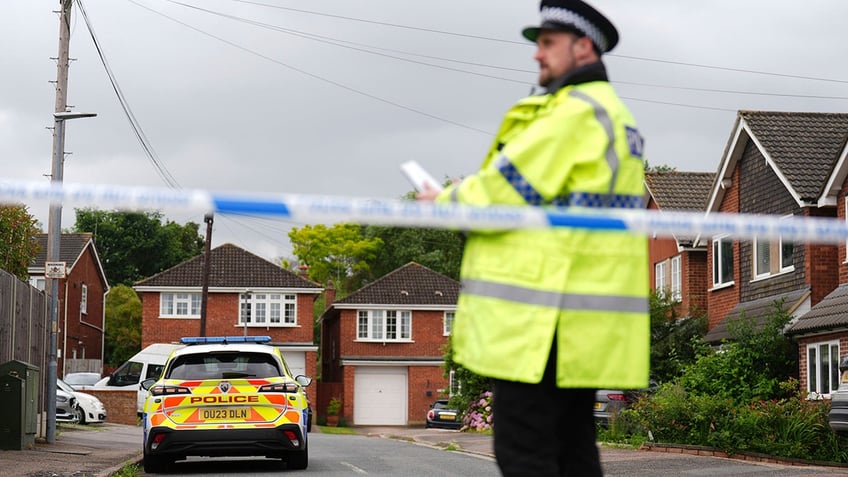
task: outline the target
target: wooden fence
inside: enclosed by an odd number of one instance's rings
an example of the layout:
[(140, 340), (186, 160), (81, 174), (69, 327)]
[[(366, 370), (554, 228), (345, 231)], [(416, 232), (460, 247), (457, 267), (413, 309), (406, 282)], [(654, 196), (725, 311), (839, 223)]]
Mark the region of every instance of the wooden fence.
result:
[(47, 368), (49, 360), (48, 349), (48, 320), (49, 302), (48, 295), (24, 282), (4, 270), (0, 270), (0, 364), (15, 360), (27, 363), (39, 369), (39, 386), (37, 411), (40, 416), (37, 437), (46, 435), (46, 421), (44, 417), (45, 404), (44, 400)]

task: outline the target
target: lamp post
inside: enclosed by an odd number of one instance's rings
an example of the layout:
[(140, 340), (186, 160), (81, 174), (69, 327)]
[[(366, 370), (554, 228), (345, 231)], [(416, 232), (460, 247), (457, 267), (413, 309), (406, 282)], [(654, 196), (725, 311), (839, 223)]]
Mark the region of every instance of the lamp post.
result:
[[(49, 334), (48, 351), (49, 355), (45, 389), (45, 412), (47, 416), (47, 432), (46, 439), (48, 443), (55, 443), (56, 421), (56, 396), (57, 364), (57, 347), (59, 278), (48, 278), (50, 285), (50, 300), (48, 330)], [(54, 115), (54, 132), (55, 136), (51, 175), (51, 182), (54, 186), (62, 184), (63, 178), (64, 146), (64, 124), (66, 120), (96, 116), (97, 113), (57, 112)], [(58, 202), (50, 203), (48, 224), (47, 263), (58, 263), (60, 252), (61, 224), (62, 203)], [(45, 263), (45, 274), (48, 268)]]

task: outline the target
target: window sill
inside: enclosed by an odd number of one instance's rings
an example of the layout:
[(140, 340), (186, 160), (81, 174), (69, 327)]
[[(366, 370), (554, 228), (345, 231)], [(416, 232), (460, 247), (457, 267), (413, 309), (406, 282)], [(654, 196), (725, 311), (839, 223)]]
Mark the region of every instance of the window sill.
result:
[(392, 343), (399, 343), (401, 344), (414, 343), (414, 340), (410, 339), (399, 340), (395, 339), (355, 339), (354, 342), (373, 343), (383, 344)]
[(754, 283), (759, 282), (773, 278), (790, 274), (795, 271), (794, 267), (773, 274), (769, 274), (755, 277), (749, 283)]
[(729, 288), (735, 285), (735, 281), (731, 281), (731, 282), (720, 284), (715, 285), (707, 291), (713, 292), (714, 291), (718, 291), (724, 289)]
[(233, 326), (236, 328), (296, 328), (300, 326), (295, 323), (291, 324), (291, 323), (282, 324), (274, 323), (257, 323), (253, 324), (237, 324)]
[(195, 319), (199, 320), (201, 316), (186, 316), (166, 315), (160, 315), (159, 318), (162, 319)]

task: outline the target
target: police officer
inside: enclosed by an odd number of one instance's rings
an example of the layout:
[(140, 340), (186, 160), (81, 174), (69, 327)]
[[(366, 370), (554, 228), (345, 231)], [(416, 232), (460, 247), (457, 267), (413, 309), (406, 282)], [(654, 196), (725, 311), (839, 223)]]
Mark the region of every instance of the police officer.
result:
[[(595, 388), (642, 388), (648, 385), (649, 361), (648, 268), (646, 238), (628, 233), (577, 229), (475, 231), (468, 235), (461, 271), (463, 285), (451, 337), (456, 361), (477, 374), (493, 378), (495, 450), (498, 464), (504, 476), (587, 476), (602, 475), (593, 416)], [(520, 100), (508, 111), (479, 172), (439, 192), (428, 189), (419, 194), (419, 199), (484, 206), (495, 204), (569, 207), (595, 209), (643, 207), (643, 142), (632, 116), (611, 88), (601, 56), (618, 44), (618, 30), (597, 10), (580, 0), (541, 0), (541, 25), (524, 29), (523, 36), (537, 44), (538, 79), (545, 93)]]

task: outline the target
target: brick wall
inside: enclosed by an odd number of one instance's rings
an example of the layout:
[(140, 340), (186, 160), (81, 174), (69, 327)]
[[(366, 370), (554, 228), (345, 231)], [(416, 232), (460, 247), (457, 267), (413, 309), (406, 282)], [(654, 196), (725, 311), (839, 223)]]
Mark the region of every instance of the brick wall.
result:
[(408, 425), (424, 425), (426, 418), (426, 414), (431, 403), (436, 399), (440, 397), (447, 397), (449, 380), (443, 377), (443, 371), (441, 367), (429, 366), (409, 366), (408, 371)]
[(797, 342), (798, 348), (799, 370), (799, 375), (800, 387), (802, 391), (806, 392), (808, 382), (807, 375), (807, 346), (812, 343), (817, 343), (835, 340), (839, 340), (840, 360), (848, 353), (848, 335), (838, 332), (812, 337), (808, 337), (798, 338)]
[(707, 251), (688, 251), (682, 253), (681, 263), (682, 273), (682, 291), (683, 289), (682, 311), (687, 314), (693, 312), (708, 313), (707, 291), (710, 287), (710, 277), (711, 272), (707, 265)]
[(137, 410), (137, 390), (124, 390), (102, 389), (98, 390), (92, 389), (86, 389), (84, 393), (93, 395), (103, 402), (107, 415), (106, 422), (131, 425), (138, 425)]
[[(708, 317), (709, 321), (708, 328), (712, 329), (734, 308), (739, 301), (740, 266), (739, 257), (739, 242), (734, 242), (733, 246), (734, 268), (733, 272), (735, 284), (728, 287), (712, 290), (713, 284), (713, 263), (712, 238), (708, 238), (708, 250), (706, 275), (709, 286), (707, 296)], [(739, 213), (739, 170), (738, 165), (732, 174), (731, 185), (725, 192), (724, 198), (719, 206), (719, 211), (725, 213)]]
[[(200, 318), (159, 318), (159, 292), (141, 293), (143, 318), (142, 327), (142, 348), (153, 343), (165, 343), (177, 341), (184, 336), (200, 336)], [(238, 325), (239, 309), (239, 295), (235, 293), (209, 293), (207, 305), (206, 336), (230, 336), (243, 334), (243, 327)], [(296, 343), (313, 343), (313, 294), (298, 294), (297, 299), (297, 325), (292, 327), (248, 327), (247, 331), (250, 336), (263, 335), (271, 336), (273, 342)]]

